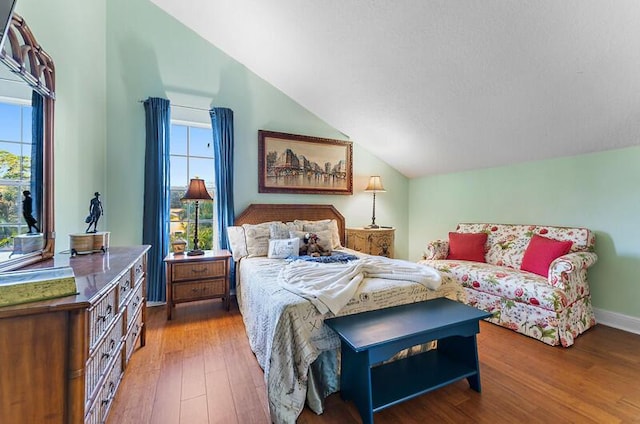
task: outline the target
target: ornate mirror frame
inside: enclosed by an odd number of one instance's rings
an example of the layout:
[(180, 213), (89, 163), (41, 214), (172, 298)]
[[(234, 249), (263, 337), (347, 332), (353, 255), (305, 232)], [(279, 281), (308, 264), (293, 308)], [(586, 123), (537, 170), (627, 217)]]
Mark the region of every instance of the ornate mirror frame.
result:
[(54, 114), (55, 92), (55, 67), (52, 59), (40, 46), (23, 18), (14, 12), (9, 28), (7, 30), (7, 37), (4, 44), (0, 50), (0, 61), (6, 65), (12, 72), (18, 75), (34, 90), (43, 95), (43, 170), (42, 193), (42, 210), (39, 218), (40, 229), (44, 237), (44, 245), (43, 249), (0, 262), (0, 272), (18, 268), (53, 256), (55, 235), (54, 224)]

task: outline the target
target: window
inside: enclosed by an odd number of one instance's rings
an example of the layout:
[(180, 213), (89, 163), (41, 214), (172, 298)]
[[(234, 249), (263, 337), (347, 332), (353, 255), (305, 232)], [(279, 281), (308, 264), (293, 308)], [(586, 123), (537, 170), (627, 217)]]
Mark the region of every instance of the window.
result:
[(31, 119), (32, 111), (31, 104), (23, 101), (2, 99), (0, 103), (0, 251), (13, 251), (13, 245), (12, 238), (17, 235), (26, 232), (28, 228), (22, 217), (22, 192), (30, 189), (30, 179), (31, 175), (30, 164), (32, 140)]
[[(195, 202), (180, 202), (188, 186), (190, 179), (197, 177), (203, 179), (211, 197), (215, 199), (214, 163), (212, 129), (200, 124), (177, 121), (173, 121), (171, 125), (170, 146), (170, 243), (177, 239), (181, 238), (187, 241), (187, 249), (192, 249), (195, 224)], [(215, 249), (214, 243), (215, 219), (213, 208), (213, 202), (199, 202), (198, 231), (199, 248), (204, 249)]]

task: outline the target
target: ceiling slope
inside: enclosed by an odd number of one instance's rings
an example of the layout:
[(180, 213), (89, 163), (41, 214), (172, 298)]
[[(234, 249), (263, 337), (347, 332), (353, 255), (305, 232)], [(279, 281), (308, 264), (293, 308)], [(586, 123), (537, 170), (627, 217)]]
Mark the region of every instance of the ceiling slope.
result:
[(640, 144), (640, 2), (636, 0), (542, 0), (530, 1), (462, 0), (348, 1), (270, 0), (199, 1), (195, 0), (151, 0), (155, 4), (322, 119), (410, 178), (592, 152)]

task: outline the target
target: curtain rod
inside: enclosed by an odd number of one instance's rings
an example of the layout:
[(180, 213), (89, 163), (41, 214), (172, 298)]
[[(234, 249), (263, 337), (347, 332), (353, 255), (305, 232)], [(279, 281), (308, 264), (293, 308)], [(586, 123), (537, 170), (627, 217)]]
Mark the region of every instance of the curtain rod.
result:
[[(210, 110), (208, 109), (195, 107), (191, 106), (187, 106), (170, 103), (171, 108), (172, 107), (176, 107), (190, 109), (196, 110), (209, 112)], [(139, 100), (140, 103), (144, 103), (146, 101), (144, 100)]]

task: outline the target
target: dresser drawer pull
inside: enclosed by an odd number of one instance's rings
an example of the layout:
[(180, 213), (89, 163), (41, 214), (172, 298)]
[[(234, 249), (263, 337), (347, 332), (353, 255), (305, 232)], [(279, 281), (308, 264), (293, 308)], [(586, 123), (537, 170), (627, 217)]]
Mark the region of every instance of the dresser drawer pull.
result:
[(113, 398), (113, 395), (115, 387), (115, 384), (112, 380), (109, 384), (109, 393), (107, 399), (104, 399), (101, 401), (102, 405), (106, 405), (110, 403)]
[(208, 268), (204, 267), (206, 268), (195, 269), (194, 267), (192, 270), (193, 273), (202, 273), (207, 272)]
[(103, 320), (101, 321), (105, 322), (107, 317), (111, 314), (112, 310), (112, 306), (110, 303), (107, 307), (105, 313), (106, 311), (105, 315), (99, 315), (97, 316), (98, 320)]

